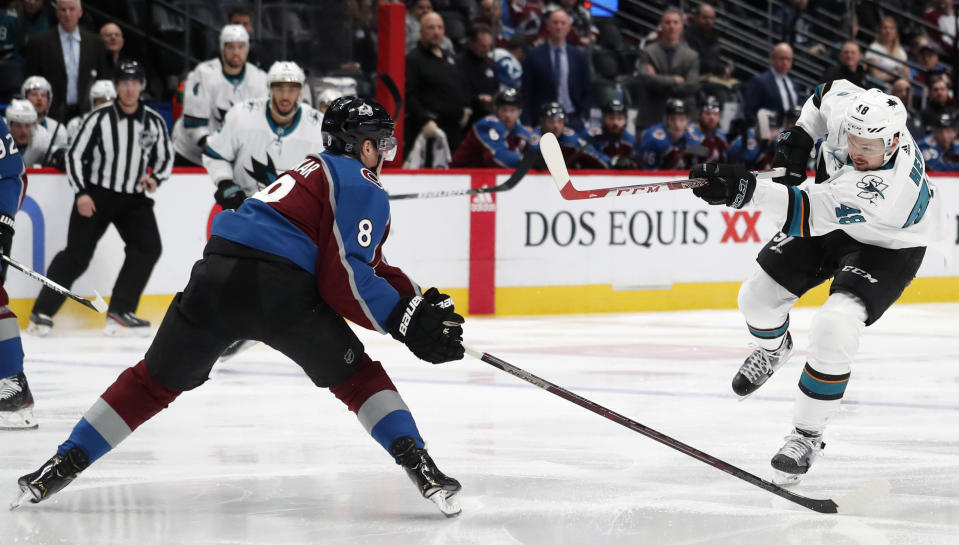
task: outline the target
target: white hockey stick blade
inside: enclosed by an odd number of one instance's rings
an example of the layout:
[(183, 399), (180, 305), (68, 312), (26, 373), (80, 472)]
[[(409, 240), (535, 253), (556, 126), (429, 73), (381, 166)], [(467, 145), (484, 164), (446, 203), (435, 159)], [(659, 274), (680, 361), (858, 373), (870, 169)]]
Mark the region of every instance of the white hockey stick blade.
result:
[(108, 309), (108, 305), (99, 293), (94, 289), (95, 299), (91, 302), (97, 312), (101, 313), (105, 313)]
[(847, 514), (854, 513), (865, 505), (889, 494), (891, 490), (891, 484), (886, 479), (879, 479), (868, 482), (844, 496), (834, 500), (837, 505), (838, 513), (843, 514)]

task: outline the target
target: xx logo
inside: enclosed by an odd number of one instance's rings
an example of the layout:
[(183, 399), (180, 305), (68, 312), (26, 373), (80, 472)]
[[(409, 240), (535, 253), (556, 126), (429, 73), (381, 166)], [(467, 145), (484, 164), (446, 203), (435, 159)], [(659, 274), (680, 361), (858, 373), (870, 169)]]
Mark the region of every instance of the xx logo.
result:
[[(761, 213), (760, 211), (748, 212), (740, 210), (732, 213), (725, 211), (721, 212), (726, 225), (726, 229), (720, 243), (726, 243), (731, 239), (733, 243), (751, 242), (760, 242), (760, 238), (756, 229), (756, 225)], [(745, 224), (745, 230), (740, 234), (737, 228), (740, 218)]]

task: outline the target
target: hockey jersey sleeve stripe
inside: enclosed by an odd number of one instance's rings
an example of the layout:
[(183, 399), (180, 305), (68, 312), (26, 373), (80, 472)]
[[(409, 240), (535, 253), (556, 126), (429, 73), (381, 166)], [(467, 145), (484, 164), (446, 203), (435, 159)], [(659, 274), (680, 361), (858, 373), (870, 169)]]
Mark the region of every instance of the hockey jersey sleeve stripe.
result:
[(813, 97), (813, 104), (817, 107), (815, 108), (820, 108), (822, 99), (828, 92), (832, 85), (832, 80), (821, 84), (816, 88)]
[(916, 201), (906, 221), (902, 227), (906, 228), (921, 221), (925, 213), (929, 206), (932, 195), (928, 186), (927, 180), (924, 176), (919, 189), (919, 193)]
[(209, 120), (207, 119), (184, 115), (183, 118), (183, 124), (185, 128), (191, 128), (204, 127), (209, 124)]
[(227, 161), (223, 156), (218, 153), (208, 144), (203, 148), (203, 154), (211, 158), (218, 160)]
[(782, 232), (790, 236), (799, 237), (806, 237), (810, 235), (809, 226), (809, 216), (810, 212), (808, 195), (798, 187), (794, 186), (789, 188), (786, 220), (783, 227)]
[(325, 159), (321, 159), (320, 163), (328, 181), (329, 203), (333, 213), (332, 232), (336, 241), (340, 263), (346, 273), (349, 286), (354, 300), (371, 327), (380, 333), (386, 334), (385, 319), (382, 324), (377, 320), (363, 296), (361, 295), (354, 269), (347, 256), (346, 248), (337, 218), (339, 208), (334, 179)]

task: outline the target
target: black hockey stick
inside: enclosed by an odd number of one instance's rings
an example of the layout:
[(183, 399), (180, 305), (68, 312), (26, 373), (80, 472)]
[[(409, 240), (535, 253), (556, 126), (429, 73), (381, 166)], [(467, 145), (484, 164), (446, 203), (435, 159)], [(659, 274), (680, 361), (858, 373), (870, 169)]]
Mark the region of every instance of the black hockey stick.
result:
[(394, 121), (398, 120), (402, 110), (403, 102), (402, 96), (398, 87), (392, 77), (387, 73), (378, 73), (380, 79), (391, 95), (394, 101), (395, 109), (393, 116)]
[(3, 260), (12, 266), (27, 275), (39, 281), (54, 291), (76, 301), (85, 306), (97, 312), (102, 313), (106, 312), (108, 308), (107, 304), (95, 289), (96, 298), (92, 301), (79, 296), (55, 282), (7, 256), (0, 253)]
[(418, 193), (398, 194), (393, 194), (389, 196), (389, 200), (446, 197), (465, 195), (472, 195), (486, 193), (502, 192), (513, 188), (524, 178), (536, 160), (536, 153), (532, 151), (528, 151), (523, 157), (510, 177), (501, 184), (491, 187), (487, 187), (471, 189), (460, 189), (450, 190), (428, 191)]
[[(541, 138), (540, 148), (548, 169), (564, 200), (577, 200), (658, 192), (662, 189), (670, 190), (694, 188), (705, 185), (706, 179), (688, 179), (642, 184), (595, 188), (581, 190), (574, 187), (566, 166), (560, 146), (554, 135), (548, 133)], [(785, 175), (785, 170), (782, 168), (752, 172), (758, 178), (767, 178)]]
[(889, 484), (884, 481), (870, 483), (841, 499), (839, 503), (831, 499), (814, 499), (799, 495), (732, 465), (604, 407), (489, 354), (464, 345), (467, 354), (575, 404), (692, 457), (711, 466), (783, 498), (819, 513), (838, 513), (841, 507), (844, 513), (857, 506), (885, 493)]

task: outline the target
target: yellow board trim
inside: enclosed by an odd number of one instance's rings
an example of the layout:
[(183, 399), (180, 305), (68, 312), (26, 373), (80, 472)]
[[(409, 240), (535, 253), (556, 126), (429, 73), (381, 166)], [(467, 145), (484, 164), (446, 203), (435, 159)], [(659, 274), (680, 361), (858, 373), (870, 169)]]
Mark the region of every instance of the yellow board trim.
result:
[[(736, 308), (740, 282), (677, 283), (667, 289), (615, 290), (609, 285), (518, 287), (500, 287), (495, 290), (496, 316), (521, 315), (620, 312), (637, 312)], [(899, 299), (898, 303), (959, 302), (959, 277), (926, 277), (915, 279)], [(88, 329), (103, 328), (106, 315), (99, 314), (68, 300), (55, 317), (56, 329)], [(143, 295), (136, 314), (158, 326), (174, 295)], [(828, 282), (806, 293), (796, 305), (803, 306), (818, 306), (825, 302), (828, 295)], [(17, 315), (21, 328), (26, 328), (34, 299), (16, 299), (10, 301), (10, 307)], [(468, 288), (440, 289), (452, 296), (460, 312), (468, 312)]]

